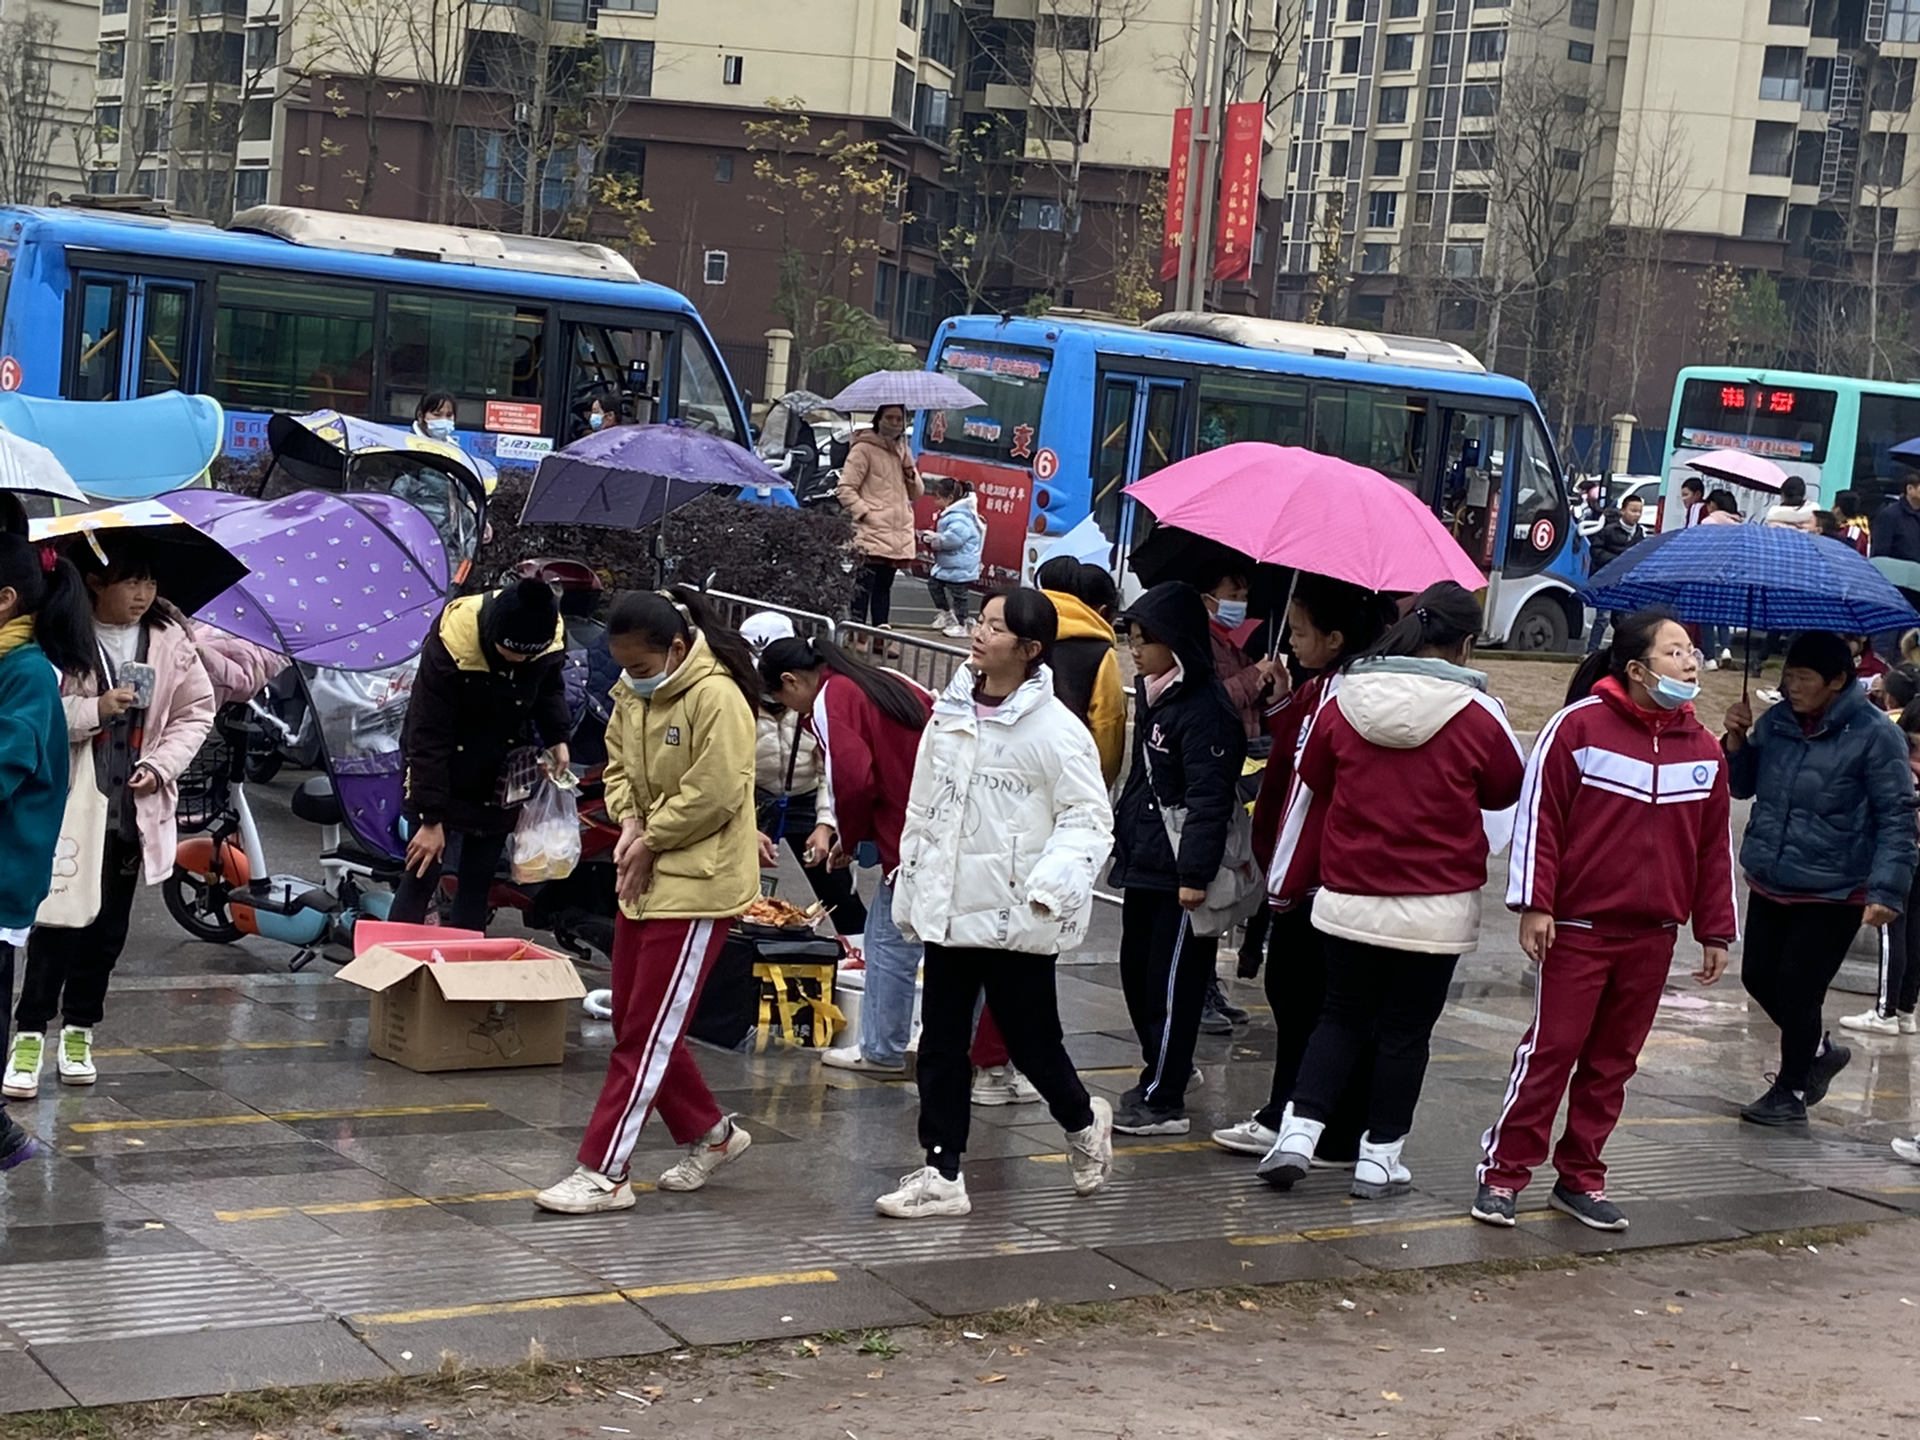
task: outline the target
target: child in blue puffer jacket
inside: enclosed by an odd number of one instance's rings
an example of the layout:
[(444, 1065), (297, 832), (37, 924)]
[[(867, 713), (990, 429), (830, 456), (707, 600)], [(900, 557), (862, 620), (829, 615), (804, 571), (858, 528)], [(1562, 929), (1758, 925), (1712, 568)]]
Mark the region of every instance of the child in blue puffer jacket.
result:
[(927, 493), (941, 506), (934, 530), (923, 532), (921, 537), (935, 555), (928, 590), (937, 612), (935, 622), (947, 637), (961, 638), (972, 634), (968, 618), (969, 586), (981, 577), (984, 527), (970, 483), (954, 477), (924, 476)]

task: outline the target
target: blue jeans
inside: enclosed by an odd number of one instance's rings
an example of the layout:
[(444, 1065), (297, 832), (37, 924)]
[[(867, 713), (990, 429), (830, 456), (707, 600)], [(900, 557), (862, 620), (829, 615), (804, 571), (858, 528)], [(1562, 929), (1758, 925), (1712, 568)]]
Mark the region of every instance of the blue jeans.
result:
[(908, 941), (900, 934), (893, 917), (893, 888), (882, 880), (869, 907), (864, 943), (865, 975), (861, 1009), (860, 1049), (864, 1058), (874, 1065), (903, 1066), (910, 1037), (917, 976), (924, 956), (921, 943)]

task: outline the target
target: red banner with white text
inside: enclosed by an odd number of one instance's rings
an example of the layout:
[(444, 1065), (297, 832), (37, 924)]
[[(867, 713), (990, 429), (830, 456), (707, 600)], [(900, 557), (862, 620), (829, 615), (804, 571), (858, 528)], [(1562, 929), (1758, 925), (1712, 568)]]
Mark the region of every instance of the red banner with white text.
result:
[(1215, 280), (1242, 280), (1251, 279), (1255, 233), (1258, 225), (1260, 166), (1263, 144), (1265, 106), (1256, 102), (1227, 106), (1219, 207), (1212, 275)]
[(1173, 136), (1165, 208), (1163, 243), (1160, 271), (1161, 282), (1178, 278), (1181, 262), (1181, 238), (1188, 191), (1188, 164), (1192, 132), (1193, 110), (1188, 107), (1175, 110)]

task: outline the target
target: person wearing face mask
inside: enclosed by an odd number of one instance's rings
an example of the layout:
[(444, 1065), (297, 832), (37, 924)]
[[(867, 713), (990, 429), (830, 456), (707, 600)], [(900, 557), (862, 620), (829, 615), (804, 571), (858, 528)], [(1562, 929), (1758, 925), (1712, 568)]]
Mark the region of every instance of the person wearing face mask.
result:
[(544, 747), (554, 769), (566, 767), (571, 719), (564, 684), (565, 634), (553, 590), (541, 579), (522, 579), (498, 592), (459, 598), (447, 606), (424, 645), (401, 736), (408, 816), (415, 824), (390, 918), (400, 923), (423, 924), (439, 884), (448, 843), (458, 837), (457, 892), (446, 923), (472, 931), (485, 929), (491, 881), (537, 772), (537, 753)]
[(618, 414), (611, 404), (602, 396), (595, 395), (590, 402), (584, 415), (585, 429), (582, 433), (593, 433), (615, 427), (619, 424)]
[(587, 1215), (630, 1208), (637, 1202), (628, 1169), (641, 1129), (655, 1111), (686, 1154), (656, 1182), (662, 1191), (691, 1192), (749, 1148), (751, 1135), (721, 1110), (686, 1046), (686, 1032), (707, 977), (725, 945), (731, 924), (760, 894), (760, 866), (774, 863), (773, 843), (757, 831), (754, 801), (755, 708), (763, 693), (746, 643), (722, 625), (699, 594), (678, 586), (670, 591), (623, 594), (608, 615), (608, 644), (623, 672), (607, 734), (605, 809), (622, 830), (614, 852), (618, 903), (611, 976), (613, 1046), (604, 1083), (580, 1146), (576, 1171), (534, 1198), (539, 1209)]
[(841, 474), (835, 497), (855, 526), (854, 546), (861, 560), (850, 617), (854, 622), (889, 628), (892, 586), (897, 570), (915, 560), (914, 505), (924, 490), (905, 439), (909, 419), (903, 406), (889, 405), (875, 412), (873, 428), (857, 434)]
[(1249, 578), (1243, 571), (1228, 570), (1211, 577), (1211, 583), (1201, 586), (1202, 596), (1210, 617), (1209, 636), (1215, 672), (1239, 715), (1247, 740), (1254, 741), (1263, 735), (1262, 712), (1268, 703), (1286, 694), (1290, 681), (1285, 667), (1272, 658), (1251, 659), (1234, 637), (1249, 618)]
[(1508, 906), (1520, 913), (1520, 947), (1538, 969), (1535, 1019), (1516, 1049), (1503, 1109), (1485, 1135), (1473, 1217), (1494, 1226), (1514, 1226), (1517, 1196), (1547, 1157), (1555, 1113), (1567, 1094), (1567, 1120), (1552, 1162), (1559, 1176), (1548, 1203), (1594, 1229), (1624, 1231), (1629, 1220), (1606, 1195), (1602, 1150), (1620, 1117), (1626, 1087), (1657, 1014), (1679, 928), (1690, 920), (1703, 957), (1694, 979), (1703, 986), (1718, 982), (1737, 934), (1727, 769), (1718, 743), (1693, 714), (1701, 662), (1683, 625), (1667, 611), (1650, 608), (1618, 619), (1610, 647), (1587, 657), (1570, 684), (1566, 705), (1541, 730), (1524, 778), (1509, 867)]
[(1750, 1123), (1772, 1126), (1802, 1125), (1852, 1056), (1823, 1032), (1824, 997), (1860, 925), (1885, 927), (1902, 912), (1915, 874), (1914, 782), (1902, 733), (1875, 709), (1855, 682), (1855, 656), (1843, 636), (1807, 631), (1789, 645), (1780, 684), (1783, 699), (1756, 718), (1744, 699), (1728, 709), (1724, 742), (1733, 797), (1754, 800), (1739, 855), (1750, 891), (1741, 976), (1743, 986), (1780, 1030), (1780, 1064), (1769, 1090), (1740, 1113)]
[(456, 443), (456, 398), (446, 391), (431, 391), (424, 395), (417, 406), (413, 428), (417, 434), (447, 443)]

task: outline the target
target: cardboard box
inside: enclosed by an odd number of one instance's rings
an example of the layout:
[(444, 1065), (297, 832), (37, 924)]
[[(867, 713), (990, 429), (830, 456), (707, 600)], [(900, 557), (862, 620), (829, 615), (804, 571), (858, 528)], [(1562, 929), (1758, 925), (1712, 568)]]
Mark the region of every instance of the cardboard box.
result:
[(564, 1054), (568, 1006), (587, 993), (571, 958), (523, 941), (452, 938), (371, 945), (338, 972), (339, 978), (372, 992), (368, 1037), (372, 1053), (415, 1071), (428, 1072), (560, 1064)]

